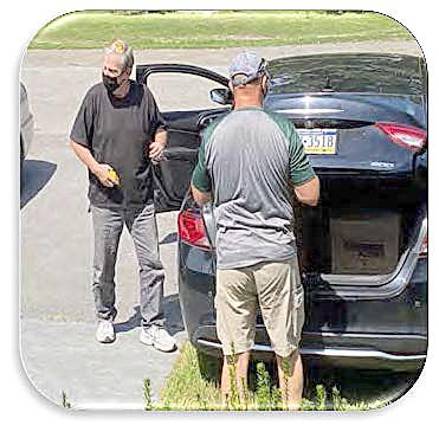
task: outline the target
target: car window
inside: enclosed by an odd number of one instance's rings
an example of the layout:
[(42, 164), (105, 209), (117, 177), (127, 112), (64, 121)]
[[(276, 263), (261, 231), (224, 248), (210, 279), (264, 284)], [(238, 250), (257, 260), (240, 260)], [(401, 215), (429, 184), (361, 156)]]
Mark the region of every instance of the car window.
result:
[[(220, 105), (211, 101), (209, 93), (211, 89), (222, 88), (221, 84), (205, 78), (194, 75), (178, 73), (153, 73), (148, 78), (147, 85), (152, 92), (156, 100), (161, 111), (185, 111), (205, 109), (216, 108), (220, 107)], [(171, 87), (174, 91), (168, 91)]]
[(390, 94), (401, 94), (413, 96), (419, 96), (425, 94), (426, 88), (426, 82), (422, 72), (424, 63), (423, 58), (393, 54), (380, 55), (366, 54), (345, 54), (331, 55), (293, 57), (274, 60), (270, 63), (270, 71), (272, 75), (272, 87), (271, 92), (274, 94), (316, 92), (327, 91)]

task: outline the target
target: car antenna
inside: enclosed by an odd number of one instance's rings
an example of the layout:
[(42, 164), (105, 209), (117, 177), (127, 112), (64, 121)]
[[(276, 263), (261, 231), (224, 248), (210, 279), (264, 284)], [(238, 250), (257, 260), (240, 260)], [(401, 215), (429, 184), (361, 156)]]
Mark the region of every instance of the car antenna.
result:
[(326, 82), (324, 88), (321, 90), (325, 92), (326, 91), (331, 92), (329, 91), (334, 91), (333, 87), (331, 85), (330, 79), (328, 74), (326, 77)]

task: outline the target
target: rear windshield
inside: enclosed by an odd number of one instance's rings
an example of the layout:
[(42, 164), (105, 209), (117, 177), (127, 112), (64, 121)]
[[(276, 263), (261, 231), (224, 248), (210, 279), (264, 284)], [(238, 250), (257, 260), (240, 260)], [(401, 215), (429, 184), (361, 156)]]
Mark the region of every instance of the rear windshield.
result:
[(419, 57), (394, 55), (379, 56), (361, 55), (327, 55), (280, 59), (271, 61), (269, 65), (272, 78), (272, 84), (271, 93), (277, 94), (284, 93), (301, 93), (326, 91), (347, 92), (360, 92), (386, 94), (421, 95), (425, 94), (425, 65), (423, 59)]

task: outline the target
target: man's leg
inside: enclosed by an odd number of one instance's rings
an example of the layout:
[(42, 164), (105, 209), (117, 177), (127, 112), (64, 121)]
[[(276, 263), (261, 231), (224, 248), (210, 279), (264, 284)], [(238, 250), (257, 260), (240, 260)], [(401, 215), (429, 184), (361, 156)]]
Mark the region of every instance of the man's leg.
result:
[(282, 392), (284, 404), (290, 409), (297, 409), (300, 405), (303, 388), (303, 374), (302, 365), (298, 349), (304, 320), (303, 288), (300, 281), (297, 259), (283, 262), (276, 262), (261, 264), (255, 271), (255, 277), (261, 311), (268, 334), (274, 351), (277, 357), (280, 385)]
[(140, 309), (142, 317), (142, 324), (147, 327), (153, 324), (163, 327), (164, 323), (163, 303), (164, 269), (160, 258), (158, 240), (158, 231), (155, 217), (154, 204), (145, 206), (143, 209), (134, 210), (130, 210), (126, 219), (126, 223), (134, 243), (139, 266), (140, 288)]
[(115, 283), (114, 281), (117, 252), (121, 233), (123, 229), (123, 221), (121, 216), (117, 211), (95, 207), (91, 207), (94, 232), (94, 254), (92, 276), (92, 286), (98, 320), (113, 321), (117, 313), (115, 306)]
[(217, 291), (215, 299), (215, 305), (217, 312), (217, 333), (222, 345), (225, 358), (222, 371), (221, 386), (223, 401), (232, 399), (232, 388), (236, 389), (240, 400), (243, 401), (247, 386), (247, 375), (251, 349), (254, 342), (257, 300), (252, 269), (233, 269), (231, 270), (217, 270)]
[(221, 378), (221, 391), (223, 402), (224, 404), (227, 399), (231, 399), (233, 393), (232, 390), (233, 385), (240, 401), (244, 401), (247, 390), (247, 383), (248, 369), (250, 357), (250, 351), (249, 351), (232, 356), (224, 356), (224, 359)]
[(289, 357), (282, 357), (276, 354), (278, 369), (279, 383), (284, 403), (289, 410), (299, 410), (303, 391), (303, 371), (301, 357), (298, 350), (295, 350)]
[(140, 335), (141, 342), (166, 352), (173, 351), (176, 346), (176, 342), (174, 338), (170, 336), (164, 327), (163, 297), (164, 281), (165, 273), (160, 258), (158, 240), (158, 233), (155, 215), (154, 204), (146, 206), (142, 209), (136, 211), (126, 219), (127, 225), (133, 239), (139, 264), (140, 288), (140, 307), (142, 318), (142, 327)]

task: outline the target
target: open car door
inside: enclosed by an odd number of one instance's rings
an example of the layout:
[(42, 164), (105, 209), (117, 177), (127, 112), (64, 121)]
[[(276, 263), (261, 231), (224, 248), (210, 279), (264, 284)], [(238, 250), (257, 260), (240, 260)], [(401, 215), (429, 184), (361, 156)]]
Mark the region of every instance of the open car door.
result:
[(191, 65), (175, 64), (151, 64), (136, 66), (136, 78), (138, 82), (145, 83), (152, 92), (168, 126), (168, 142), (164, 160), (154, 167), (154, 193), (156, 212), (179, 210), (190, 184), (192, 173), (197, 162), (202, 130), (217, 117), (226, 113), (230, 110), (231, 96), (227, 87), (228, 79), (212, 71)]

